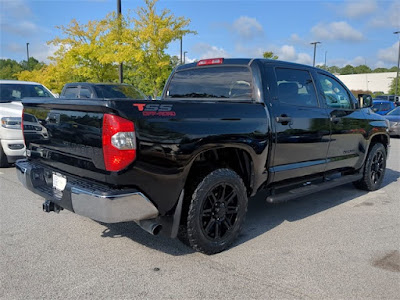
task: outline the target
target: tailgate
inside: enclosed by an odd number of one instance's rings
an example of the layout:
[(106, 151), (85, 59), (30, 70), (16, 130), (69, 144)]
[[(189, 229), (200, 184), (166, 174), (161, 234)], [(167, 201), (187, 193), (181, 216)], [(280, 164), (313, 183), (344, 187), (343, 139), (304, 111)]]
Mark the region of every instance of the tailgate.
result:
[(103, 181), (102, 174), (106, 174), (104, 163), (102, 145), (102, 125), (104, 113), (115, 113), (108, 101), (86, 100), (64, 100), (58, 99), (44, 102), (44, 100), (30, 99), (23, 101), (24, 107), (24, 116), (23, 120), (24, 132), (24, 136), (27, 149), (27, 155), (32, 160), (36, 160), (53, 167), (65, 171), (69, 173), (94, 178)]

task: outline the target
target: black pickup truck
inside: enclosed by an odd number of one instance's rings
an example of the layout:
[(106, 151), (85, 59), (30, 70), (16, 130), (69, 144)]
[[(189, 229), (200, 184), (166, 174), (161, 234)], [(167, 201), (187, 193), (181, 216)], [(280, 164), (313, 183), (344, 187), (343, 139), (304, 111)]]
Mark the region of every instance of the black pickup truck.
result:
[(339, 80), (328, 72), (308, 66), (264, 59), (220, 59), (203, 60), (181, 66), (174, 70), (167, 82), (160, 101), (151, 101), (120, 99), (96, 100), (30, 99), (23, 101), (24, 112), (35, 116), (47, 130), (50, 139), (35, 140), (26, 135), (27, 159), (18, 161), (16, 165), (20, 181), (30, 190), (46, 199), (42, 209), (46, 211), (59, 211), (64, 208), (81, 215), (106, 223), (133, 221), (152, 234), (164, 233), (172, 237), (182, 236), (196, 250), (209, 254), (217, 253), (227, 248), (237, 237), (246, 215), (248, 198), (262, 190), (267, 202), (273, 203), (285, 201), (350, 182), (365, 190), (379, 189), (384, 176), (390, 141), (387, 120), (368, 109), (372, 102), (370, 98), (357, 100)]

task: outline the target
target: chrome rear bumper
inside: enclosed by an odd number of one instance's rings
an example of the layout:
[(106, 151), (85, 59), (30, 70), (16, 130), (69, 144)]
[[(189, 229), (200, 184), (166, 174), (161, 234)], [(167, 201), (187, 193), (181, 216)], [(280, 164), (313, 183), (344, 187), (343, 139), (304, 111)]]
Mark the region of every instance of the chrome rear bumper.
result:
[(102, 184), (95, 183), (84, 179), (66, 175), (67, 183), (63, 191), (60, 191), (52, 187), (52, 181), (49, 175), (54, 172), (48, 167), (33, 163), (27, 160), (19, 160), (16, 164), (16, 169), (18, 177), (22, 184), (28, 189), (38, 195), (80, 215), (105, 223), (114, 223), (132, 221), (136, 222), (156, 218), (159, 214), (158, 210), (150, 200), (138, 190), (124, 190), (114, 189)]

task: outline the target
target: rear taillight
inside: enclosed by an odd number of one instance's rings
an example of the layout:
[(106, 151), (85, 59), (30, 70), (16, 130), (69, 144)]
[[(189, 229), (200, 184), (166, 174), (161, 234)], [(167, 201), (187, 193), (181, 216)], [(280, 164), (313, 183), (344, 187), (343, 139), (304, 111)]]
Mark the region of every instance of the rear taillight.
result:
[(197, 66), (214, 65), (217, 64), (222, 64), (223, 62), (223, 58), (216, 58), (212, 59), (208, 59), (200, 60), (197, 64)]
[(133, 122), (117, 116), (109, 114), (105, 114), (103, 120), (102, 141), (103, 149), (103, 153), (106, 170), (111, 171), (119, 171), (125, 168), (135, 160), (136, 156), (136, 139), (134, 126)]

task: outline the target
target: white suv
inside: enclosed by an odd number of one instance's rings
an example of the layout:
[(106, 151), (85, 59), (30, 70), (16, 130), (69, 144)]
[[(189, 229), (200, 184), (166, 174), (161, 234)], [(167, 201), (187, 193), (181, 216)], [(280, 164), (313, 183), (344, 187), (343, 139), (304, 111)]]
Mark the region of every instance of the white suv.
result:
[[(23, 136), (21, 128), (22, 120), (21, 120), (23, 105), (22, 107), (21, 99), (25, 97), (49, 97), (54, 98), (54, 95), (45, 87), (39, 83), (31, 82), (7, 80), (0, 80), (0, 163), (0, 167), (5, 167), (19, 159), (25, 157), (25, 148)], [(46, 129), (36, 120), (30, 119), (26, 121), (26, 130), (32, 134), (36, 134), (43, 138), (48, 138)], [(27, 118), (29, 118), (30, 114), (27, 114)]]

